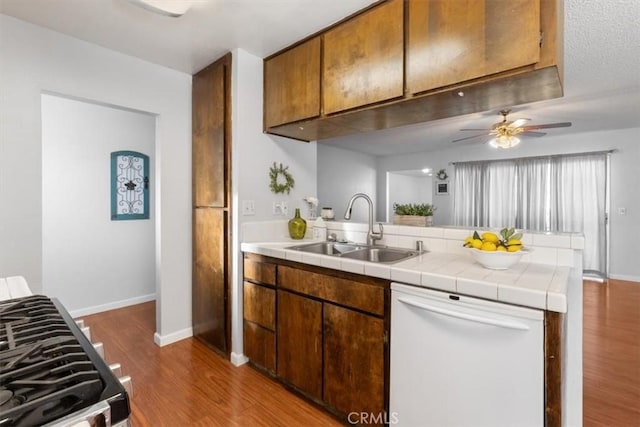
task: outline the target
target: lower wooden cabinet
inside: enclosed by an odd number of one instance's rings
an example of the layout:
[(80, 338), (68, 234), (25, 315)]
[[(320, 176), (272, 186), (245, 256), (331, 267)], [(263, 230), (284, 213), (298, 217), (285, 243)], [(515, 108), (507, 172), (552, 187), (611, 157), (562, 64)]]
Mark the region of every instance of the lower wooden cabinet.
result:
[(244, 305), (244, 352), (253, 364), (265, 369), (345, 420), (350, 413), (366, 413), (373, 419), (382, 420), (388, 408), (388, 309), (389, 287), (388, 281), (312, 267), (252, 255), (245, 258)]
[(278, 289), (277, 294), (278, 299), (277, 354), (277, 375), (284, 380), (316, 399), (322, 400), (322, 303), (318, 301)]
[(244, 354), (256, 365), (272, 373), (276, 372), (276, 338), (275, 334), (276, 322), (276, 314), (275, 265), (245, 258), (244, 263), (244, 273), (245, 279), (243, 287), (243, 318)]
[(384, 412), (384, 392), (385, 382), (384, 378), (385, 334), (383, 319), (361, 313), (331, 304), (325, 303), (324, 307), (323, 320), (324, 342), (323, 348), (324, 370), (323, 393), (324, 401), (339, 412), (346, 414), (354, 412), (378, 415)]
[(275, 289), (248, 282), (244, 282), (244, 322), (243, 326), (244, 338), (244, 353), (248, 357), (256, 364), (273, 373), (275, 372), (276, 363), (275, 358), (276, 341), (275, 334)]

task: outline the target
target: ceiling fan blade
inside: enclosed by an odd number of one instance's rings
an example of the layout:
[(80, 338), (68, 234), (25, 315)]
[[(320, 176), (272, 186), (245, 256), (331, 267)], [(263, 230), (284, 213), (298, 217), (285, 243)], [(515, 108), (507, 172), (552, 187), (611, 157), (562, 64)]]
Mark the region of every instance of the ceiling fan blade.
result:
[(462, 129), (458, 129), (461, 131), (483, 131), (488, 132), (492, 129), (483, 129), (469, 128), (466, 128)]
[(522, 132), (518, 135), (537, 137), (541, 137), (547, 134), (543, 132), (525, 131), (523, 132)]
[(475, 138), (483, 136), (488, 136), (485, 134), (478, 134), (480, 135), (476, 135), (463, 138), (458, 139), (451, 141), (454, 143), (458, 142)]
[(526, 126), (522, 128), (524, 131), (540, 129), (555, 128), (565, 127), (569, 127), (573, 124), (570, 122), (561, 122), (557, 123), (554, 123), (535, 125)]
[(509, 126), (515, 128), (523, 126), (526, 122), (531, 120), (532, 119), (524, 118), (520, 118), (511, 123)]

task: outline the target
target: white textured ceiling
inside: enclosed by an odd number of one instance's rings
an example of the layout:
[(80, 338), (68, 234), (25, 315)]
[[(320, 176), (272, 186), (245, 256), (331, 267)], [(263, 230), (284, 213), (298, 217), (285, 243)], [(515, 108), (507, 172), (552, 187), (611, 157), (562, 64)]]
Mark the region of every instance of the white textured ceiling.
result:
[[(133, 5), (128, 0), (0, 0), (0, 12), (77, 38), (158, 64), (192, 74), (230, 50), (240, 48), (260, 57), (266, 56), (349, 15), (375, 0), (211, 0), (199, 2), (181, 18), (173, 18), (152, 14)], [(529, 117), (532, 124), (565, 121), (574, 122), (571, 128), (549, 129), (547, 133), (555, 135), (606, 129), (640, 127), (640, 0), (565, 0), (565, 96), (559, 99), (518, 106), (510, 106), (514, 112), (510, 118)], [(497, 110), (422, 124), (340, 138), (323, 142), (377, 155), (414, 152), (448, 146), (451, 140), (471, 135), (457, 130), (463, 127), (489, 127), (500, 118)]]

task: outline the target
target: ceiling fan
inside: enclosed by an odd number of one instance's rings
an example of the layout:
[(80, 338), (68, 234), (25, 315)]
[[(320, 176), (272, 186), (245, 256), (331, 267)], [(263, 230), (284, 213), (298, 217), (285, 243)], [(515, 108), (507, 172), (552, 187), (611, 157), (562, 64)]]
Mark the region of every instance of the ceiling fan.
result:
[(525, 118), (521, 118), (510, 122), (507, 117), (511, 110), (506, 109), (499, 111), (503, 118), (501, 122), (496, 123), (489, 129), (459, 129), (462, 131), (484, 131), (489, 133), (484, 133), (454, 140), (452, 142), (454, 143), (484, 136), (492, 136), (493, 138), (488, 141), (490, 145), (496, 148), (501, 148), (505, 149), (514, 147), (520, 143), (520, 139), (516, 135), (539, 137), (546, 135), (544, 132), (538, 132), (535, 130), (543, 129), (565, 127), (571, 126), (572, 122), (563, 122), (524, 126), (531, 119)]

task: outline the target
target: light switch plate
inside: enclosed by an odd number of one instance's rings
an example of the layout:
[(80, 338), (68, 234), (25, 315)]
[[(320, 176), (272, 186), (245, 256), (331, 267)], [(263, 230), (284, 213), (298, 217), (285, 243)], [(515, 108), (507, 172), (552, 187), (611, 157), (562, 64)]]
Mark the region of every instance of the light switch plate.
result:
[(242, 215), (246, 216), (255, 215), (255, 201), (253, 200), (243, 200), (242, 203)]

